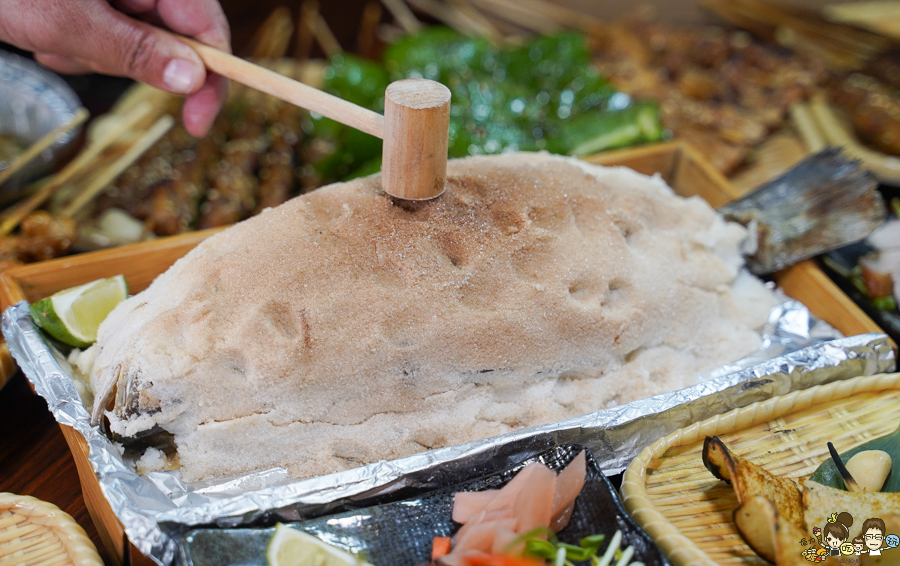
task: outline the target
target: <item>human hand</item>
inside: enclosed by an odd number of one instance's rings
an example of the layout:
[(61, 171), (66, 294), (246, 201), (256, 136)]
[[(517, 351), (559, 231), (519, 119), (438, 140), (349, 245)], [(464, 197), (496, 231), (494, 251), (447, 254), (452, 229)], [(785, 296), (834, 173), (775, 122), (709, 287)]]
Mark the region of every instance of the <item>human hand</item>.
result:
[(218, 75), (207, 73), (196, 51), (148, 21), (230, 53), (230, 34), (227, 21), (217, 0), (7, 0), (0, 0), (0, 40), (34, 52), (36, 60), (55, 71), (72, 74), (93, 72), (130, 77), (153, 86), (178, 94), (188, 94), (183, 109), (185, 128), (197, 137), (208, 131), (227, 94), (228, 82)]

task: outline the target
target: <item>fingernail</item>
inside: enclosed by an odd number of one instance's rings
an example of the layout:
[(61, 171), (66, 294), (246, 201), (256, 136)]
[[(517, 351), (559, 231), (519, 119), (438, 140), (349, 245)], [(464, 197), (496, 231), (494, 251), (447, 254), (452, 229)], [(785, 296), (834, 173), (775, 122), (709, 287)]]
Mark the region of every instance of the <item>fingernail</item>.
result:
[(197, 66), (192, 62), (182, 59), (172, 59), (167, 65), (165, 69), (163, 78), (165, 82), (171, 90), (177, 93), (189, 93), (197, 80)]

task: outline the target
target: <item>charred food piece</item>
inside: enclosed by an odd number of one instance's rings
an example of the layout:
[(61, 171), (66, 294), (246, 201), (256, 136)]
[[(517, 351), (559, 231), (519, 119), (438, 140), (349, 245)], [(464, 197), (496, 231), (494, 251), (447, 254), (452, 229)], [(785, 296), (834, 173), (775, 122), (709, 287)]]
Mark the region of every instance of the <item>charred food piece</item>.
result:
[(748, 195), (718, 209), (726, 218), (743, 224), (756, 233), (756, 249), (747, 259), (748, 268), (757, 275), (772, 273), (808, 258), (864, 239), (886, 219), (886, 207), (877, 189), (877, 181), (856, 162), (843, 156), (838, 148), (829, 148), (804, 160), (785, 174), (763, 185)]

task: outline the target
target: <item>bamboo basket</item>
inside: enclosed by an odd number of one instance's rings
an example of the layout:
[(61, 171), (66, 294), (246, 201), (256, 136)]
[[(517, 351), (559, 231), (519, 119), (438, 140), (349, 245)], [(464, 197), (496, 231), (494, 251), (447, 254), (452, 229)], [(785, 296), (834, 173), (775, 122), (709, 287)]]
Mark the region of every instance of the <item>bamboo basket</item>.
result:
[[(896, 430), (900, 419), (900, 373), (855, 378), (798, 391), (747, 406), (676, 431), (645, 449), (631, 464), (625, 474), (622, 486), (623, 503), (634, 519), (653, 539), (674, 566), (696, 565), (700, 566), (768, 564), (750, 549), (734, 527), (732, 512), (739, 504), (733, 489), (713, 476), (703, 465), (701, 458), (704, 438), (717, 434), (732, 451), (777, 475), (792, 478), (807, 477), (829, 456), (826, 443), (831, 441), (839, 453)], [(798, 541), (798, 554), (802, 549)]]
[(0, 565), (81, 566), (104, 566), (94, 546), (82, 528), (67, 514), (54, 505), (29, 496), (0, 493)]
[[(33, 302), (63, 289), (103, 277), (124, 274), (132, 292), (139, 292), (148, 286), (153, 279), (214, 231), (210, 230), (182, 235), (148, 242), (12, 268), (0, 275), (0, 301), (5, 307), (22, 300)], [(690, 147), (680, 141), (633, 149), (628, 149), (590, 157), (587, 161), (605, 165), (624, 165), (646, 174), (659, 174), (682, 196), (701, 196), (714, 206), (719, 206), (737, 197), (737, 191)], [(813, 262), (808, 261), (794, 266), (775, 276), (779, 286), (790, 296), (806, 304), (814, 315), (824, 320), (847, 335), (883, 331), (826, 277)], [(68, 426), (60, 425), (75, 458), (87, 507), (109, 554), (117, 564), (126, 563), (130, 556), (131, 564), (139, 564), (143, 556), (128, 543), (123, 528), (101, 492), (99, 483), (87, 458), (87, 447), (83, 437)]]

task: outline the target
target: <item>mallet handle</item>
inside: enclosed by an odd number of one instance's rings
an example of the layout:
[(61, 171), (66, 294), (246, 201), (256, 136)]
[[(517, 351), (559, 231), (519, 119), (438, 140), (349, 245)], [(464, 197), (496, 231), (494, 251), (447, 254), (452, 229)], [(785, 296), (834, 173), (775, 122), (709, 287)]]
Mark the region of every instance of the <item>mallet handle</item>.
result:
[(178, 37), (196, 51), (208, 69), (237, 82), (261, 91), (339, 122), (379, 138), (384, 138), (384, 117), (377, 113), (232, 55), (190, 39)]

